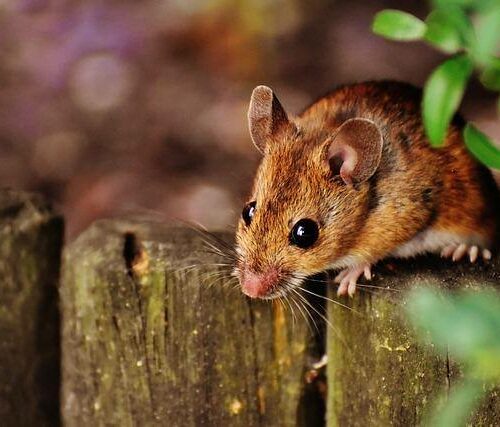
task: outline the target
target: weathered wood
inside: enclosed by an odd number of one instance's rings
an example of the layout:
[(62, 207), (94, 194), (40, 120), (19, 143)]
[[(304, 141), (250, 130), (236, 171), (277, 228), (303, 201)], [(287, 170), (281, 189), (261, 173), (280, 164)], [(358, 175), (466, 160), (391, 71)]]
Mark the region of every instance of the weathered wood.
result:
[(97, 425), (144, 426), (154, 425), (183, 426), (291, 426), (305, 420), (314, 425), (313, 418), (323, 414), (310, 414), (302, 402), (308, 401), (304, 378), (309, 353), (315, 341), (305, 321), (294, 324), (281, 305), (264, 302), (249, 302), (239, 291), (222, 286), (222, 282), (229, 283), (228, 272), (219, 266), (206, 264), (222, 262), (219, 257), (208, 254), (200, 236), (192, 231), (124, 221), (101, 221), (94, 225), (66, 249), (61, 293), (63, 320), (63, 419), (67, 426)]
[[(369, 285), (386, 287), (394, 291), (365, 288), (351, 300), (334, 297), (335, 288), (330, 289), (330, 296), (354, 309), (355, 313), (332, 303), (328, 306), (328, 316), (335, 329), (330, 328), (327, 335), (329, 360), (327, 369), (328, 385), (327, 426), (416, 426), (421, 422), (424, 414), (434, 403), (436, 398), (441, 398), (460, 381), (460, 367), (450, 359), (445, 360), (435, 355), (431, 347), (419, 343), (414, 330), (407, 322), (403, 311), (408, 291), (422, 285), (441, 289), (492, 288), (500, 290), (500, 258), (482, 266), (444, 261), (435, 256), (408, 262), (387, 262), (375, 269), (376, 279)], [(486, 401), (472, 422), (473, 426), (489, 426), (498, 425), (500, 418), (500, 394), (497, 389)]]
[(55, 215), (41, 198), (32, 194), (4, 190), (0, 190), (0, 421), (3, 426), (59, 425), (59, 323), (57, 304), (57, 289), (63, 233), (63, 223), (61, 218)]

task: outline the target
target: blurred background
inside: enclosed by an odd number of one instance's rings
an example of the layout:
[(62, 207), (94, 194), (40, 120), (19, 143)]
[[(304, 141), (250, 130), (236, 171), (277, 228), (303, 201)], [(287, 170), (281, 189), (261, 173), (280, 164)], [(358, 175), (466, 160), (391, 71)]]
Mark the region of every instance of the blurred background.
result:
[[(253, 86), (260, 84), (272, 86), (289, 112), (295, 113), (338, 84), (371, 79), (396, 79), (422, 85), (431, 70), (445, 58), (426, 45), (390, 42), (371, 34), (370, 26), (374, 13), (384, 8), (401, 8), (424, 19), (428, 11), (426, 1), (335, 0), (119, 0), (0, 0), (0, 186), (40, 191), (65, 215), (70, 240), (96, 218), (134, 213), (165, 219), (194, 221), (210, 228), (224, 228), (234, 224), (248, 193), (259, 157), (248, 135), (245, 113)], [(495, 95), (472, 83), (461, 111), (495, 140), (500, 142), (500, 124), (496, 116)]]

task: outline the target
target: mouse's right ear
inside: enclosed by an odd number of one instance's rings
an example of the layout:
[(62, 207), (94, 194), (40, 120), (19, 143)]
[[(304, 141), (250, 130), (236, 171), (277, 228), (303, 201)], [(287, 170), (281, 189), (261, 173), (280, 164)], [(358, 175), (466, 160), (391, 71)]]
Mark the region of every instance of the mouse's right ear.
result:
[(383, 142), (383, 137), (379, 128), (373, 121), (362, 118), (354, 118), (348, 120), (341, 125), (333, 136), (328, 142), (326, 146), (327, 150), (327, 155), (330, 171), (335, 175), (339, 175), (346, 184), (355, 184), (364, 182), (370, 178), (375, 172), (379, 166), (382, 154)]
[(250, 133), (253, 143), (263, 155), (266, 150), (266, 146), (273, 136), (290, 126), (291, 124), (285, 111), (272, 89), (266, 86), (257, 86), (252, 93), (248, 114), (248, 121)]

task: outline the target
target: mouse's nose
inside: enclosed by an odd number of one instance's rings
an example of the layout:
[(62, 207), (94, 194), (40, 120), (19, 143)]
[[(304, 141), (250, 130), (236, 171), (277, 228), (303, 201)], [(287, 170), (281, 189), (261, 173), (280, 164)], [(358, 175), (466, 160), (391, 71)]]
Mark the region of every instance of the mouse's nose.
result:
[(280, 278), (279, 271), (275, 268), (270, 268), (262, 273), (258, 273), (245, 269), (242, 275), (241, 280), (242, 292), (246, 295), (252, 298), (261, 298), (271, 293), (279, 282)]

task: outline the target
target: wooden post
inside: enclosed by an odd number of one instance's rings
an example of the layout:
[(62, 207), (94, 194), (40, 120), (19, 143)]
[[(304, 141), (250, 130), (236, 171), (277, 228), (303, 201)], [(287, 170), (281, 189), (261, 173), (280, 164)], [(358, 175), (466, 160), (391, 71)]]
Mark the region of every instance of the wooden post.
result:
[(57, 309), (57, 288), (63, 232), (63, 223), (61, 218), (53, 214), (47, 204), (37, 195), (0, 189), (0, 419), (3, 426), (38, 426), (59, 425), (59, 321)]
[(324, 415), (320, 412), (310, 413), (303, 403), (310, 401), (304, 379), (314, 339), (305, 321), (294, 323), (281, 305), (268, 302), (251, 302), (238, 291), (222, 285), (231, 283), (228, 272), (216, 264), (223, 262), (220, 257), (208, 254), (200, 236), (193, 231), (124, 221), (101, 221), (94, 225), (66, 249), (61, 293), (63, 320), (63, 420), (67, 426), (97, 425), (144, 426), (260, 426), (318, 425)]
[[(329, 358), (327, 372), (328, 381), (327, 426), (411, 426), (420, 425), (424, 414), (434, 403), (436, 398), (442, 397), (460, 381), (460, 367), (449, 358), (443, 359), (435, 355), (431, 348), (419, 342), (412, 327), (407, 323), (404, 313), (404, 308), (408, 290), (424, 285), (440, 289), (493, 288), (500, 291), (500, 258), (481, 265), (443, 261), (435, 256), (407, 262), (387, 262), (375, 269), (376, 279), (368, 285), (385, 287), (392, 290), (365, 288), (351, 300), (335, 297), (335, 289), (330, 289), (330, 297), (351, 307), (356, 313), (332, 303), (328, 306), (328, 316), (335, 329), (329, 328), (327, 338), (327, 346)], [(500, 391), (496, 390), (485, 402), (472, 422), (474, 426), (497, 426), (500, 419)]]

